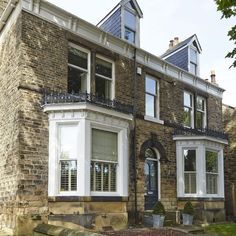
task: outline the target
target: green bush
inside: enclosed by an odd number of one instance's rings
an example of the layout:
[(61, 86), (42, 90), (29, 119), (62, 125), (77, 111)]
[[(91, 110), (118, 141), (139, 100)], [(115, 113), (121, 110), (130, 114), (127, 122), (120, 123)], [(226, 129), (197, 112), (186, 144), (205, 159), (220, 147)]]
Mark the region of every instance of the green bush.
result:
[(185, 214), (194, 215), (194, 208), (191, 202), (189, 201), (188, 200), (184, 206), (183, 213)]
[(153, 210), (153, 214), (158, 215), (165, 215), (165, 209), (163, 204), (159, 201), (154, 205)]

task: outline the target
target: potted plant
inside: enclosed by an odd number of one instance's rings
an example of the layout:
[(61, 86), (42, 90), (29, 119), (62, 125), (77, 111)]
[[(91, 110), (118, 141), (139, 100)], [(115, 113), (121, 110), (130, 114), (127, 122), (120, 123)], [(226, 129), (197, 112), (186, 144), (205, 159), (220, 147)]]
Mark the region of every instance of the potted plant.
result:
[(183, 217), (183, 225), (192, 225), (193, 221), (194, 209), (192, 203), (189, 201), (187, 201), (184, 206), (182, 217)]
[(155, 204), (155, 205), (153, 209), (153, 226), (154, 228), (158, 228), (163, 227), (165, 216), (165, 209), (163, 204), (159, 201)]

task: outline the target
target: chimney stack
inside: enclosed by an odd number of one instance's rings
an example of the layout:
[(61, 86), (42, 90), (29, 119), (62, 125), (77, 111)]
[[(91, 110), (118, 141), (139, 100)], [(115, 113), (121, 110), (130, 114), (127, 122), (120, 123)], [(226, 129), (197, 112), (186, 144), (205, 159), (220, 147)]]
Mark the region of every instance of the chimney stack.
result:
[(173, 48), (174, 44), (174, 40), (170, 40), (169, 47), (169, 49)]
[(176, 37), (174, 39), (174, 45), (175, 47), (178, 43), (179, 45), (179, 39), (180, 38)]
[(211, 83), (215, 85), (219, 85), (216, 83), (216, 77), (215, 70), (211, 70), (211, 76), (210, 74), (211, 79)]

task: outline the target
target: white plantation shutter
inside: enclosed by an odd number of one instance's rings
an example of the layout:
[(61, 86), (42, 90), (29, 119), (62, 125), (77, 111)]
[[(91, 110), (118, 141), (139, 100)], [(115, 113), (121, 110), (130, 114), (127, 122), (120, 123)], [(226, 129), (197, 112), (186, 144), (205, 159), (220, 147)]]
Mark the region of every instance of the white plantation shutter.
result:
[(118, 153), (117, 146), (117, 133), (110, 132), (96, 129), (93, 129), (92, 132), (92, 159), (95, 160), (112, 161), (117, 162), (117, 151)]

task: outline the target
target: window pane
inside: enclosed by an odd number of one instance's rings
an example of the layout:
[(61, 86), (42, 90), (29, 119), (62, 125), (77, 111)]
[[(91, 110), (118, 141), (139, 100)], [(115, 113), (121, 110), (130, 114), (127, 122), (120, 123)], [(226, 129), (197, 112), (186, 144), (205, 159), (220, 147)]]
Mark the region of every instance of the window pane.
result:
[(77, 161), (60, 161), (61, 171), (60, 187), (60, 191), (76, 191), (77, 189)]
[(130, 28), (134, 30), (136, 29), (136, 16), (129, 11), (125, 10), (125, 25)]
[(72, 64), (80, 67), (86, 69), (88, 69), (88, 67), (87, 63), (88, 57), (87, 53), (81, 51), (77, 49), (70, 46), (69, 45), (68, 60), (69, 64)]
[(218, 175), (216, 174), (211, 174), (207, 173), (206, 176), (206, 186), (207, 194), (217, 194), (218, 190), (217, 186), (218, 184)]
[(204, 113), (200, 112), (197, 111), (196, 114), (196, 128), (200, 129), (204, 128)]
[(196, 173), (186, 173), (184, 174), (185, 188), (185, 193), (188, 194), (192, 194), (196, 193)]
[(117, 161), (118, 151), (117, 143), (118, 141), (117, 137), (117, 133), (111, 132), (95, 129), (93, 129), (92, 132), (92, 159), (98, 160), (113, 161)]
[(209, 172), (218, 173), (218, 154), (217, 152), (207, 151), (206, 152), (206, 172)]
[(77, 132), (76, 125), (60, 125), (58, 130), (59, 132), (59, 158), (62, 159), (77, 159), (77, 144), (78, 146), (77, 137)]
[(112, 78), (112, 63), (106, 61), (99, 58), (96, 58), (96, 69), (95, 67), (96, 74), (102, 75), (106, 77)]
[(199, 97), (197, 97), (197, 108), (198, 110), (205, 111), (205, 100), (203, 98)]
[(156, 191), (157, 189), (157, 161), (149, 161), (150, 165), (150, 190), (152, 191)]
[(73, 68), (69, 66), (68, 69), (68, 92), (70, 93), (74, 92), (75, 93), (81, 92), (79, 91), (85, 92), (86, 90), (87, 72), (84, 72), (77, 69)]
[(135, 31), (133, 31), (127, 28), (125, 28), (125, 39), (130, 42), (133, 43), (135, 43)]
[(145, 158), (147, 158), (156, 159), (156, 155), (154, 151), (150, 148), (149, 148), (145, 150)]
[(145, 114), (148, 116), (152, 117), (156, 117), (155, 104), (155, 98), (157, 97), (147, 94), (146, 93), (145, 106)]
[(189, 108), (184, 107), (183, 122), (185, 126), (191, 127), (191, 109)]
[(196, 171), (196, 150), (186, 150), (185, 148), (184, 153), (184, 171)]
[(194, 74), (195, 76), (197, 73), (197, 65), (193, 63), (190, 63), (190, 73)]
[(197, 51), (192, 48), (190, 48), (190, 58), (191, 62), (194, 62), (192, 63), (197, 64)]
[(157, 91), (156, 84), (157, 84), (155, 80), (153, 79), (151, 79), (147, 77), (146, 76), (145, 83), (146, 92), (150, 93), (154, 95), (158, 94), (157, 93)]
[(192, 104), (192, 95), (186, 92), (184, 92), (184, 106), (190, 107), (194, 106)]
[(116, 191), (116, 168), (117, 164), (116, 163), (112, 163), (98, 162), (92, 161), (91, 164), (91, 170), (90, 168), (91, 176), (91, 191), (114, 192)]
[(108, 80), (100, 77), (96, 76), (96, 81), (95, 90), (96, 96), (103, 98), (110, 99), (111, 99), (111, 81)]

